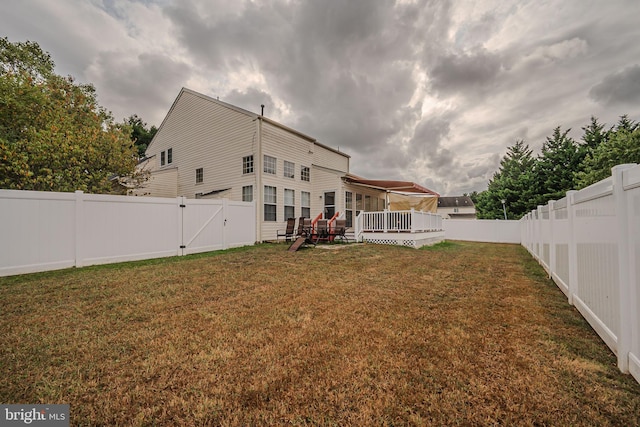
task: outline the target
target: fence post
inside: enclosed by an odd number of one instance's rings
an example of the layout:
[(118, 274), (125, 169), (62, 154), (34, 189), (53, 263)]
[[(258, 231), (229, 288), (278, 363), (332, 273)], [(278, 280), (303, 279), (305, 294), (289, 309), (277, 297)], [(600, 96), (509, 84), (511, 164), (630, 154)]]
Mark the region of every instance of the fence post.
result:
[(573, 305), (573, 295), (577, 292), (578, 288), (577, 253), (577, 247), (575, 235), (575, 210), (574, 201), (577, 190), (571, 190), (566, 193), (567, 203), (568, 238), (568, 261), (569, 265), (568, 272), (569, 276), (568, 291), (568, 301), (570, 305)]
[(222, 202), (222, 216), (223, 220), (222, 227), (222, 247), (223, 249), (227, 249), (227, 226), (226, 228), (227, 221), (227, 217), (229, 213), (228, 203), (228, 199), (223, 197)]
[(410, 212), (411, 229), (411, 233), (415, 233), (416, 232), (415, 223), (415, 209), (413, 208), (412, 207)]
[(178, 248), (178, 256), (185, 255), (184, 230), (184, 209), (186, 209), (186, 198), (183, 196), (177, 196), (176, 200), (178, 212), (177, 219), (177, 240), (176, 244)]
[(618, 236), (618, 256), (619, 282), (618, 286), (619, 290), (619, 319), (620, 325), (619, 335), (617, 341), (617, 350), (618, 368), (625, 373), (629, 373), (629, 353), (631, 349), (632, 334), (631, 330), (632, 326), (632, 287), (630, 281), (630, 271), (631, 265), (629, 257), (630, 249), (628, 214), (627, 197), (623, 184), (623, 171), (636, 165), (628, 164), (614, 166), (612, 169), (613, 185), (613, 192), (616, 216)]
[(80, 190), (76, 190), (75, 193), (75, 267), (82, 267), (85, 249), (84, 240), (83, 242), (85, 217), (84, 212), (84, 193)]
[(555, 220), (554, 215), (555, 200), (551, 200), (548, 202), (549, 228), (549, 261), (548, 265), (549, 269), (549, 277), (552, 278), (554, 273), (557, 271), (556, 260), (556, 246), (554, 236), (554, 224)]

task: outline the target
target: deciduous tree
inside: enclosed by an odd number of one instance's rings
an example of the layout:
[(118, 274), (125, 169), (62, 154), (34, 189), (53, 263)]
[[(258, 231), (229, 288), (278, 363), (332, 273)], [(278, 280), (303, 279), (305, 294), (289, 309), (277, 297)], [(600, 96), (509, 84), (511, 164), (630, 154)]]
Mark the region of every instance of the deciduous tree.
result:
[(129, 137), (131, 130), (127, 125), (115, 123), (110, 113), (97, 104), (94, 87), (87, 84), (77, 84), (72, 77), (63, 77), (55, 74), (53, 61), (48, 53), (42, 51), (38, 44), (33, 42), (13, 43), (6, 38), (0, 38), (0, 188), (51, 191), (68, 191), (81, 190), (93, 193), (123, 192), (122, 186), (117, 185), (120, 177), (128, 176), (134, 182), (140, 176), (136, 174), (137, 152)]

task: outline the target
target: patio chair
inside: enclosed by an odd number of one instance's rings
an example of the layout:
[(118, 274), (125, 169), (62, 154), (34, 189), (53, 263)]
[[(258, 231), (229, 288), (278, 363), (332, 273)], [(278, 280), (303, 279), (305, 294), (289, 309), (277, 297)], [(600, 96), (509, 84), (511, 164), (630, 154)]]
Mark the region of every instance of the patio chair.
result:
[(337, 238), (344, 240), (348, 243), (350, 242), (346, 236), (346, 220), (342, 219), (339, 219), (335, 221), (332, 231), (331, 229), (330, 232), (330, 237), (331, 235), (333, 242)]
[[(298, 236), (302, 236), (305, 232), (304, 224), (305, 218), (306, 217), (300, 217), (298, 221), (298, 225), (295, 236), (298, 237)], [(310, 228), (310, 220), (309, 223), (309, 227), (306, 229)]]
[(316, 243), (320, 240), (328, 240), (329, 236), (328, 221), (325, 219), (319, 219), (316, 223), (316, 233), (315, 231), (316, 239)]
[(312, 228), (311, 219), (302, 217), (299, 220), (298, 229), (296, 235), (297, 239), (290, 245), (288, 251), (292, 252), (296, 251), (302, 247), (310, 244), (315, 246), (316, 242), (313, 241), (312, 234)]
[(285, 241), (289, 242), (290, 241), (291, 241), (294, 235), (296, 218), (288, 218), (287, 221), (286, 228), (285, 232), (277, 231), (277, 241), (279, 241), (279, 237), (285, 237)]

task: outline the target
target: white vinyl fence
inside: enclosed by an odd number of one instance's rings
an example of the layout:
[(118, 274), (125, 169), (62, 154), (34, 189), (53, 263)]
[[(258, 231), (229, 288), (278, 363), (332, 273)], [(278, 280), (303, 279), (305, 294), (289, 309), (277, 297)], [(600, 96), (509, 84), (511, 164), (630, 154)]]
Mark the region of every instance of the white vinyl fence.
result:
[(640, 383), (640, 165), (621, 165), (613, 168), (613, 176), (579, 191), (570, 191), (564, 199), (550, 202), (529, 213), (520, 221), (522, 243), (547, 271), (559, 287), (616, 355), (621, 372), (630, 372)]
[(67, 193), (0, 190), (0, 276), (116, 262), (181, 255), (255, 244), (255, 208), (253, 203), (218, 200), (197, 200), (183, 198), (156, 198), (84, 194), (83, 192)]
[(445, 232), (445, 236), (447, 240), (456, 240), (495, 243), (512, 243), (521, 244), (520, 223), (518, 220), (491, 220), (469, 219), (443, 219), (442, 226)]

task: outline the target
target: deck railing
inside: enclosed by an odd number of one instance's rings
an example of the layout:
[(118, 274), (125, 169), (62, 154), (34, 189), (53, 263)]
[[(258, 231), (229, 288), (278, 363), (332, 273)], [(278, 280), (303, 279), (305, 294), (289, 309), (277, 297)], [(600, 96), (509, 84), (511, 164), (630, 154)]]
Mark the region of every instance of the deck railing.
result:
[(357, 238), (361, 232), (408, 232), (412, 233), (434, 231), (438, 231), (442, 230), (442, 219), (440, 215), (428, 212), (416, 211), (413, 209), (405, 211), (360, 212), (356, 219), (356, 224), (355, 229)]

